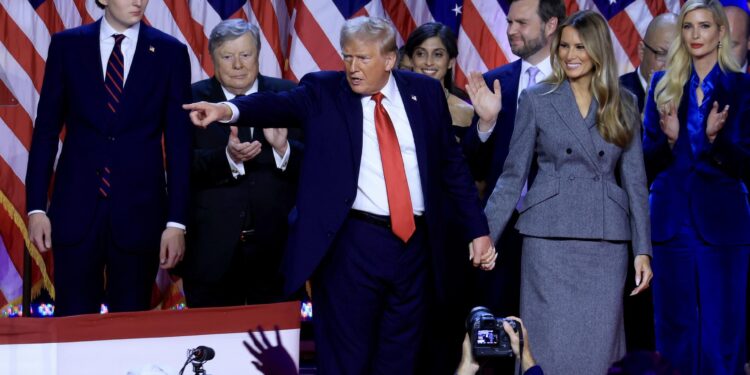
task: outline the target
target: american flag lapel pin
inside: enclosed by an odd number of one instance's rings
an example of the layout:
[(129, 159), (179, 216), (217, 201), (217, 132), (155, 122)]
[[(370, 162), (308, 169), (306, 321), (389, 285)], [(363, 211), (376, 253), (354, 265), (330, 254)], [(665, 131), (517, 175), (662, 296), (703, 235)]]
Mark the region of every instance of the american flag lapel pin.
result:
[(149, 46), (149, 51), (153, 53), (155, 52), (155, 47), (153, 46)]
[(411, 99), (416, 102), (417, 100), (417, 96), (415, 95), (411, 95)]

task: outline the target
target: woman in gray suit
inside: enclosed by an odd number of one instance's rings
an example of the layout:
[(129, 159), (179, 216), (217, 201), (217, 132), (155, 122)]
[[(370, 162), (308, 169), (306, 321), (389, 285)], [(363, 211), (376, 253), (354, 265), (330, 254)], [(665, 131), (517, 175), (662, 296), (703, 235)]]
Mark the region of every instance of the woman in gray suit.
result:
[[(554, 35), (551, 59), (553, 74), (545, 81), (522, 92), (509, 152), (503, 171), (485, 209), (494, 240), (501, 234), (519, 199), (533, 162), (539, 170), (521, 203), (517, 229), (524, 235), (521, 276), (521, 314), (534, 341), (538, 362), (547, 374), (604, 374), (612, 362), (625, 354), (622, 302), (627, 266), (627, 242), (631, 240), (635, 254), (636, 294), (648, 288), (651, 277), (650, 258), (651, 252), (646, 179), (640, 139), (640, 117), (634, 96), (619, 87), (614, 55), (606, 21), (596, 12), (584, 11), (573, 14)], [(476, 111), (499, 111), (500, 96), (497, 82), (493, 94), (478, 74), (472, 74), (468, 90)]]

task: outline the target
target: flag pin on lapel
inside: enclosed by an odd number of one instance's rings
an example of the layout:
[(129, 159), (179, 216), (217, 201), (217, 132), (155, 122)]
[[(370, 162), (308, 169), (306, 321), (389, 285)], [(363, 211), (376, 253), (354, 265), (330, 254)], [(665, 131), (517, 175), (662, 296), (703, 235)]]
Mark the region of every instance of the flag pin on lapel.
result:
[(417, 96), (415, 95), (411, 95), (411, 99), (416, 102), (417, 100)]
[(151, 46), (149, 46), (149, 51), (153, 53), (155, 52), (155, 47)]

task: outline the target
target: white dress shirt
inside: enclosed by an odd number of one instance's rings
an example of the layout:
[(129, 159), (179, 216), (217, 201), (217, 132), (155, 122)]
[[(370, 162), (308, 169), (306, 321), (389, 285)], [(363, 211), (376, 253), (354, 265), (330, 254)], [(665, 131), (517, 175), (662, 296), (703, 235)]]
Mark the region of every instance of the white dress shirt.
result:
[[(517, 98), (519, 98), (522, 91), (528, 87), (529, 83), (529, 76), (528, 69), (534, 65), (522, 59), (521, 73), (519, 80), (518, 90), (516, 94)], [(536, 82), (538, 83), (550, 76), (552, 73), (552, 69), (549, 56), (535, 66), (539, 69), (539, 71), (536, 77)], [(489, 138), (496, 125), (494, 125), (485, 132), (482, 131), (477, 127), (478, 134), (481, 142), (486, 142)]]
[[(357, 185), (357, 194), (351, 208), (379, 215), (390, 215), (384, 176), (376, 130), (374, 113), (376, 104), (369, 95), (361, 98), (363, 114), (363, 140), (361, 160)], [(384, 96), (382, 103), (394, 126), (396, 135), (398, 139), (409, 189), (414, 215), (422, 215), (424, 211), (424, 201), (413, 134), (400, 93), (392, 75), (381, 91)]]
[[(235, 179), (245, 174), (244, 163), (236, 163), (231, 157), (228, 151), (228, 148), (225, 148), (225, 152), (232, 174)], [(285, 171), (288, 164), (290, 153), (290, 148), (288, 140), (285, 155), (279, 155), (274, 149), (272, 153), (278, 169)], [(258, 80), (256, 79), (252, 85), (243, 95), (249, 95), (258, 92)], [(225, 87), (221, 86), (223, 92), (227, 100), (235, 99), (236, 95), (227, 90)], [(251, 137), (252, 137), (256, 128), (250, 127)], [(238, 111), (233, 108), (233, 112)]]

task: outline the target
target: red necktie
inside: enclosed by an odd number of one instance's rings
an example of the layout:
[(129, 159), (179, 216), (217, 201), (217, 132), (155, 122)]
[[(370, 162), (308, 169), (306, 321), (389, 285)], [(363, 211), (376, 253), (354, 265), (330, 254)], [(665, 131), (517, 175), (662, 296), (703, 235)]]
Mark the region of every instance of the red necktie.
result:
[(376, 102), (374, 116), (376, 130), (388, 199), (392, 230), (397, 237), (407, 242), (416, 229), (415, 224), (409, 189), (399, 144), (392, 121), (382, 104), (383, 93), (376, 93), (371, 98)]

